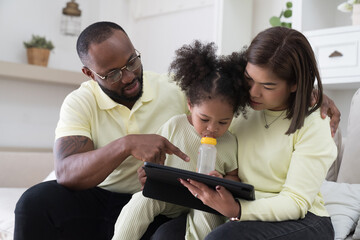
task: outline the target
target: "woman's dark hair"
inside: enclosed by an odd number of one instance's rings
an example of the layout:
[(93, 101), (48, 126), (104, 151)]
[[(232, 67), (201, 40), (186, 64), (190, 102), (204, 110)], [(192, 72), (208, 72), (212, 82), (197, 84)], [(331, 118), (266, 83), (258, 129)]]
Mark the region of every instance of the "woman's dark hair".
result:
[(169, 69), (174, 75), (174, 80), (185, 93), (189, 101), (193, 106), (201, 103), (205, 100), (219, 97), (223, 99), (233, 106), (236, 117), (240, 111), (244, 112), (248, 99), (248, 89), (244, 79), (244, 71), (246, 64), (245, 58), (243, 52), (237, 53), (227, 56), (217, 57), (216, 52), (216, 47), (214, 43), (204, 44), (197, 40), (191, 44), (183, 46), (175, 52), (176, 56)]
[(76, 48), (77, 50), (78, 55), (80, 59), (84, 65), (87, 65), (87, 59), (89, 47), (92, 43), (98, 44), (106, 40), (112, 36), (114, 30), (119, 30), (125, 33), (126, 35), (126, 33), (122, 27), (115, 23), (111, 22), (101, 21), (103, 22), (97, 22), (90, 25), (82, 31), (77, 40)]
[[(289, 87), (295, 85), (297, 86), (296, 91), (291, 94), (288, 103), (286, 118), (291, 120), (290, 127), (285, 134), (291, 134), (303, 126), (305, 118), (320, 107), (323, 97), (323, 89), (314, 53), (306, 37), (301, 33), (295, 30), (283, 27), (273, 27), (259, 33), (253, 40), (246, 52), (246, 58), (247, 62), (270, 70), (279, 78), (286, 81)], [(311, 106), (311, 99), (315, 81), (317, 79), (317, 97), (315, 106)]]

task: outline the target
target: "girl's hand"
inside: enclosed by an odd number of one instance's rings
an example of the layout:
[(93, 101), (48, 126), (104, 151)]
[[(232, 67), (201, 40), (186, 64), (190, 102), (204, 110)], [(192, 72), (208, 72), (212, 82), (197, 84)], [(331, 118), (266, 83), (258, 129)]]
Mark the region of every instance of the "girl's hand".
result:
[(222, 178), (223, 178), (223, 175), (218, 172), (215, 170), (213, 171), (211, 171), (208, 175), (217, 177)]
[(182, 179), (179, 179), (180, 183), (184, 186), (188, 188), (191, 193), (198, 198), (206, 205), (216, 210), (223, 215), (229, 218), (235, 217), (239, 215), (240, 209), (239, 205), (232, 195), (228, 190), (221, 186), (217, 186), (215, 190), (211, 189), (206, 185), (202, 183), (189, 179), (186, 181)]
[(147, 178), (145, 170), (144, 171), (143, 166), (140, 167), (140, 169), (139, 167), (137, 171), (138, 175), (138, 179), (141, 184), (142, 185), (141, 190), (143, 190), (144, 186), (145, 183)]

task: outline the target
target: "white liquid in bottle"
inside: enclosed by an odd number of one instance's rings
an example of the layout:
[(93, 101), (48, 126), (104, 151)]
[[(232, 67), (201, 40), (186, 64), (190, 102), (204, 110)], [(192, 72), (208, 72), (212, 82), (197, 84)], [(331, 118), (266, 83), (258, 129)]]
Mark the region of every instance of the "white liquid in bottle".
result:
[(197, 172), (200, 173), (207, 174), (214, 170), (215, 170), (216, 157), (217, 151), (215, 146), (216, 144), (216, 140), (215, 138), (207, 137), (203, 137), (201, 140), (201, 145), (199, 148), (198, 155), (197, 168)]

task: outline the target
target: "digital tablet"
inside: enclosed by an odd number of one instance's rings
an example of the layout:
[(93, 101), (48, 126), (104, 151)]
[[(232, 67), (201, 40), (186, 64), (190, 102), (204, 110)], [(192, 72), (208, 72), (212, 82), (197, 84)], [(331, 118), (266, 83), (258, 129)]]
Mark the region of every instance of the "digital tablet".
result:
[(187, 179), (191, 179), (205, 184), (214, 189), (217, 185), (221, 185), (231, 192), (235, 198), (240, 198), (248, 200), (254, 200), (254, 187), (251, 185), (226, 179), (216, 177), (190, 171), (152, 163), (148, 162), (145, 162), (144, 167), (147, 177), (143, 190), (143, 196), (180, 205), (217, 214), (221, 214), (215, 210), (202, 203), (202, 201), (192, 195), (190, 191), (179, 182), (179, 178), (186, 180)]

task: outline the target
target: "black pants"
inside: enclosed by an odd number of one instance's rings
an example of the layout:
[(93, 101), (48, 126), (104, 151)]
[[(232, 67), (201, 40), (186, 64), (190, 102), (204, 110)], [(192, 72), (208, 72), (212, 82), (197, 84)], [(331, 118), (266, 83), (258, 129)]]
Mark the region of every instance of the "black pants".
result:
[[(163, 224), (156, 230), (156, 232), (152, 235), (151, 240), (170, 240), (168, 239), (175, 240), (183, 240), (185, 239), (186, 229), (187, 218), (187, 214), (184, 214)], [(170, 239), (169, 235), (170, 236), (172, 237)]]
[(218, 227), (209, 234), (204, 240), (230, 239), (239, 240), (239, 239), (254, 240), (267, 240), (271, 239), (282, 240), (330, 240), (334, 240), (334, 231), (330, 217), (320, 217), (308, 212), (304, 219), (275, 222), (248, 221), (232, 222), (228, 222)]
[[(214, 229), (204, 240), (217, 240), (221, 239), (232, 240), (268, 240), (272, 239), (281, 240), (334, 240), (334, 231), (330, 217), (320, 217), (308, 212), (304, 219), (275, 222), (247, 221), (233, 222), (228, 222)], [(168, 240), (170, 235), (172, 240), (179, 240), (184, 239), (186, 226), (186, 215), (184, 215), (175, 219), (171, 220), (160, 226), (151, 239), (154, 240)]]
[[(15, 221), (14, 240), (36, 239), (41, 240), (64, 239), (69, 240), (94, 239), (99, 240), (112, 238), (114, 231), (114, 225), (120, 212), (123, 207), (131, 198), (131, 194), (124, 194), (111, 192), (97, 187), (92, 189), (77, 191), (71, 190), (59, 184), (55, 181), (51, 181), (38, 184), (28, 189), (21, 197), (17, 203), (15, 211)], [(163, 216), (158, 216), (153, 223), (149, 226), (148, 230), (143, 237), (143, 239), (149, 239), (153, 232), (163, 223), (170, 219)]]

